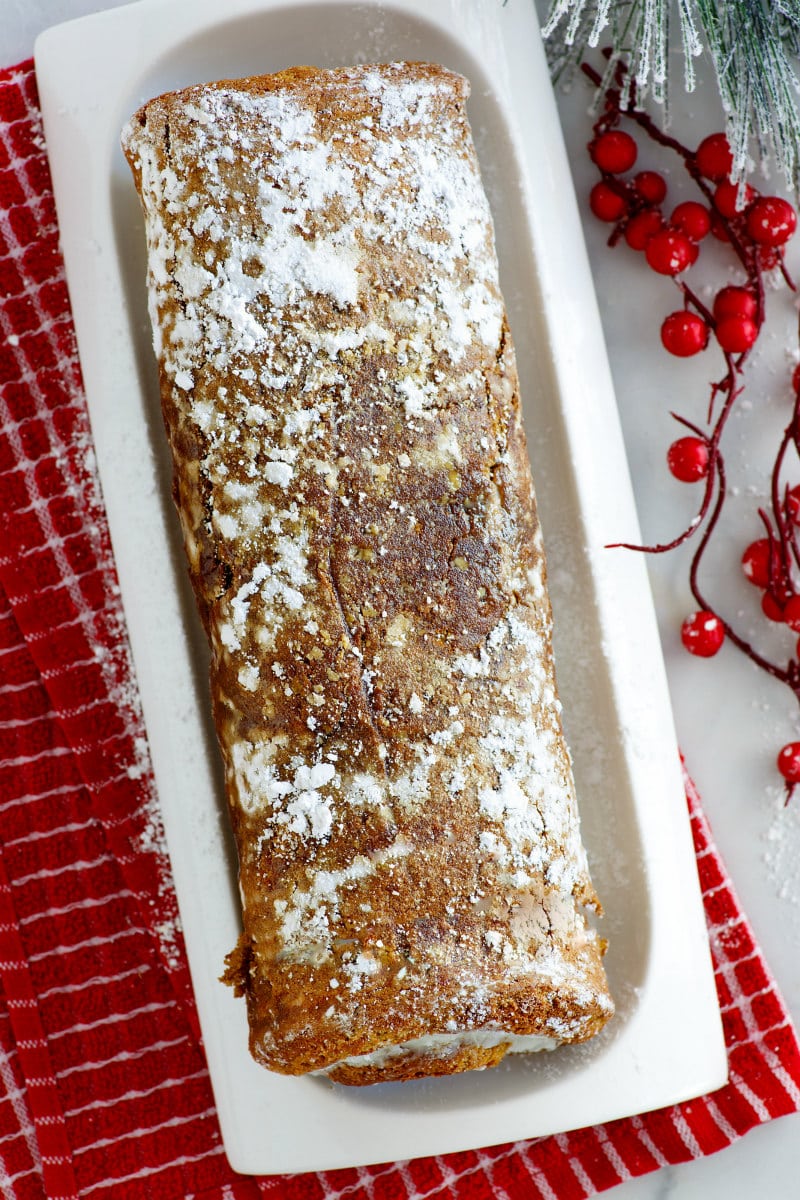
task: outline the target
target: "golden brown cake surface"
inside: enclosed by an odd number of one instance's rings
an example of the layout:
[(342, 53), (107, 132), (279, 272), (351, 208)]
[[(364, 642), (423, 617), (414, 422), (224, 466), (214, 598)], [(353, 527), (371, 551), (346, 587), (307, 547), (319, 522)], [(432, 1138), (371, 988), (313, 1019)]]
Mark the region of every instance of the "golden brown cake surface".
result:
[(587, 1039), (612, 1013), (597, 938), (582, 909), (596, 902), (588, 874), (554, 680), (543, 551), (520, 417), (517, 374), (498, 279), (491, 220), (465, 115), (467, 83), (440, 66), (395, 64), (329, 71), (299, 68), (276, 75), (191, 88), (150, 101), (129, 123), (123, 138), (146, 215), (151, 313), (180, 514), (193, 585), (211, 646), (211, 689), (240, 866), (244, 930), (226, 976), (247, 998), (253, 1055), (272, 1070), (295, 1073), (331, 1068), (331, 1077), (357, 1083), (493, 1065), (506, 1051)]

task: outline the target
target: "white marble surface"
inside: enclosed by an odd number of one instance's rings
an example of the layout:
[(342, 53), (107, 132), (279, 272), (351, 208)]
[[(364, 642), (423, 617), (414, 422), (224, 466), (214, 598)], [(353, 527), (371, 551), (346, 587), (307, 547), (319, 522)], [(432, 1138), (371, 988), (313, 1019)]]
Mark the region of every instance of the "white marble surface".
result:
[[(800, 797), (786, 809), (773, 761), (781, 744), (800, 735), (800, 713), (788, 691), (763, 676), (729, 645), (712, 661), (693, 660), (680, 646), (677, 630), (692, 605), (687, 583), (688, 554), (681, 552), (651, 560), (651, 572), (680, 741), (733, 880), (796, 1023), (800, 1023)], [(644, 536), (652, 541), (670, 536), (690, 516), (695, 490), (673, 482), (664, 465), (665, 448), (677, 434), (667, 412), (674, 408), (700, 422), (706, 402), (708, 381), (720, 365), (711, 349), (697, 360), (678, 362), (662, 352), (657, 333), (664, 315), (678, 305), (671, 283), (646, 271), (642, 258), (622, 246), (611, 252), (605, 245), (606, 230), (588, 214), (584, 199), (595, 177), (584, 148), (590, 134), (589, 89), (579, 80), (569, 92), (559, 91), (558, 101), (577, 188), (586, 217), (585, 228), (614, 375)], [(731, 528), (723, 528), (719, 550), (704, 579), (708, 596), (741, 616), (742, 628), (761, 629), (752, 590), (742, 581), (737, 562), (745, 544), (761, 534), (754, 511), (766, 498), (766, 477), (777, 438), (789, 414), (788, 383), (797, 337), (797, 311), (783, 290), (769, 299), (767, 324), (755, 356), (748, 401), (728, 432), (726, 458), (735, 494), (730, 498)], [(792, 1200), (800, 1194), (800, 1117), (787, 1117), (755, 1130), (728, 1150), (707, 1159), (631, 1181), (608, 1193), (622, 1200), (735, 1200), (760, 1194), (772, 1200)], [(30, 56), (36, 34), (48, 25), (103, 8), (116, 7), (119, 0), (0, 0), (0, 64), (7, 65)], [(711, 75), (702, 72), (697, 92), (689, 99), (680, 92), (680, 65), (676, 63), (673, 103), (673, 129), (689, 144), (720, 127), (719, 106)], [(726, 275), (727, 260), (717, 247), (706, 254), (709, 283)], [(800, 237), (788, 260), (800, 277)], [(641, 166), (662, 167), (657, 154), (642, 154)], [(672, 175), (670, 192), (679, 198), (677, 176)], [(779, 179), (763, 186), (780, 189)]]

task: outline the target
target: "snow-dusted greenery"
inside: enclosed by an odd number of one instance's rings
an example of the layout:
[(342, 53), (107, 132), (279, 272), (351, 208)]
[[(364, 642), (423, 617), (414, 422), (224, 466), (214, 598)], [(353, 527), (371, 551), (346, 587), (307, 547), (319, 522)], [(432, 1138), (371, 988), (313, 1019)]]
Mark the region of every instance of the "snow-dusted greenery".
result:
[(620, 58), (626, 63), (638, 102), (648, 92), (660, 103), (668, 102), (668, 56), (675, 23), (683, 51), (684, 84), (688, 92), (695, 86), (695, 57), (708, 51), (714, 63), (737, 175), (744, 173), (749, 154), (764, 161), (772, 157), (795, 187), (800, 181), (800, 0), (565, 0), (551, 0), (543, 30), (554, 75), (579, 62), (587, 49), (603, 44), (614, 50), (609, 68)]

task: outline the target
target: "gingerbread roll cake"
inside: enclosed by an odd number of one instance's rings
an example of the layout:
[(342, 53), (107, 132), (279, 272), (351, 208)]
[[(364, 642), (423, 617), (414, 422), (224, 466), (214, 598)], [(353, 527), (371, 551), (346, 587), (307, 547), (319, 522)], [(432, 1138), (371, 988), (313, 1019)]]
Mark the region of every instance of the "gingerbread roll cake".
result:
[(509, 1051), (534, 1050), (591, 1038), (612, 1014), (598, 938), (584, 914), (598, 903), (589, 878), (554, 678), (544, 557), (521, 421), (516, 366), (498, 279), (492, 224), (466, 119), (467, 81), (437, 66), (411, 63), (326, 71), (309, 68), (191, 88), (154, 99), (133, 116), (122, 137), (145, 213), (150, 304), (165, 423), (174, 461), (174, 489), (193, 586), (211, 649), (211, 693), (239, 862), (243, 931), (225, 976), (247, 1000), (252, 1055), (271, 1070), (294, 1074), (318, 1071), (352, 1084), (493, 1066)]

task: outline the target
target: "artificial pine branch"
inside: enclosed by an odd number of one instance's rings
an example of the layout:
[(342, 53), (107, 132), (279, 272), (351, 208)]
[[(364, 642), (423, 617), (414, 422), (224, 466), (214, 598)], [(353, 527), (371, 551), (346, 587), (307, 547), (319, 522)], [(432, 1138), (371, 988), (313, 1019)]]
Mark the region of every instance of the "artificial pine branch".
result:
[(543, 29), (552, 71), (556, 78), (583, 59), (587, 48), (596, 47), (606, 30), (613, 50), (608, 69), (612, 73), (616, 61), (624, 62), (638, 101), (649, 91), (658, 102), (668, 102), (668, 59), (671, 21), (677, 16), (684, 61), (684, 86), (689, 93), (695, 89), (694, 59), (706, 48), (714, 64), (734, 158), (734, 177), (742, 177), (747, 169), (749, 148), (753, 142), (764, 166), (771, 156), (793, 185), (800, 188), (800, 84), (797, 72), (800, 53), (800, 0), (574, 0), (552, 0)]

